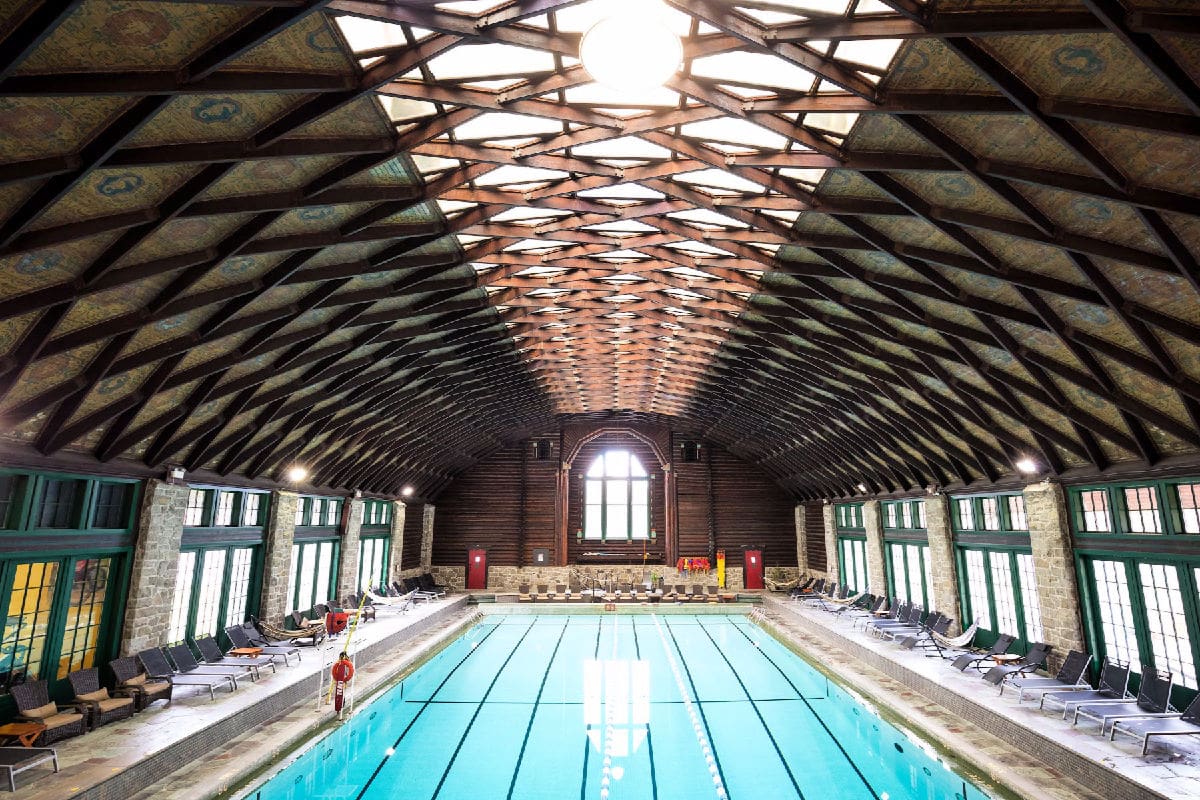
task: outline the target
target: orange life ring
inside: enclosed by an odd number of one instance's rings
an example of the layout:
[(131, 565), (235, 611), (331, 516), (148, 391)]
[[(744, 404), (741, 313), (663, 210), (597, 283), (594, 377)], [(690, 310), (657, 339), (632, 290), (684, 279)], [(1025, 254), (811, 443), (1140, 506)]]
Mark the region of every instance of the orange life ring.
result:
[(347, 659), (341, 659), (332, 666), (331, 674), (334, 681), (343, 682), (347, 682), (354, 676), (354, 667), (351, 661)]

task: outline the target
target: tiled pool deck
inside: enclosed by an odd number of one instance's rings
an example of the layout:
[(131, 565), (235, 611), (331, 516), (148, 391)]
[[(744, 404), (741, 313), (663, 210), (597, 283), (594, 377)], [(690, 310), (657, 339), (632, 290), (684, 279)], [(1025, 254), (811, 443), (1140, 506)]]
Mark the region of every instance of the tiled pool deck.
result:
[(941, 659), (909, 651), (853, 627), (850, 620), (786, 599), (766, 598), (767, 624), (838, 675), (839, 680), (887, 707), (926, 737), (953, 750), (960, 750), (995, 783), (1006, 784), (1022, 796), (1044, 798), (1102, 797), (1106, 800), (1148, 800), (1158, 797), (1174, 800), (1200, 800), (1200, 737), (1170, 737), (1153, 746), (1147, 757), (1140, 756), (1140, 745), (1123, 736), (1114, 743), (1096, 733), (1096, 725), (1074, 727), (1058, 714), (1038, 710), (1036, 701), (1018, 704), (1015, 691), (999, 696), (997, 688), (974, 674), (959, 673)]
[[(1188, 737), (1155, 747), (1144, 760), (1130, 740), (1117, 745), (1036, 709), (1035, 705), (997, 697), (995, 688), (933, 660), (876, 639), (830, 615), (790, 601), (767, 597), (763, 625), (876, 706), (896, 725), (910, 730), (964, 760), (964, 772), (1024, 798), (1107, 800), (1200, 800), (1200, 741)], [(221, 796), (281, 759), (304, 740), (333, 723), (332, 708), (317, 705), (317, 675), (337, 655), (340, 640), (318, 650), (303, 647), (304, 661), (233, 692), (218, 693), (216, 701), (189, 687), (180, 687), (170, 707), (155, 706), (131, 718), (57, 745), (62, 772), (32, 770), (19, 777), (17, 800), (57, 800), (80, 797), (108, 800), (201, 800)], [(357, 692), (364, 697), (422, 661), (478, 613), (533, 613), (535, 609), (507, 604), (467, 608), (465, 596), (419, 606), (407, 615), (381, 613), (377, 622), (365, 623), (355, 637), (361, 658), (355, 680)], [(734, 608), (647, 607), (624, 606), (614, 613), (732, 612)], [(536, 612), (591, 613), (599, 608), (539, 603)]]

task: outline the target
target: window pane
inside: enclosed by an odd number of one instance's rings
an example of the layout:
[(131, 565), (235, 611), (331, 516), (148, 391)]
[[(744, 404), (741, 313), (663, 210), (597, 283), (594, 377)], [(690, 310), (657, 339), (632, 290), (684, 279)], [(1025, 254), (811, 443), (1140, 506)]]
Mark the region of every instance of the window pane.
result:
[(1112, 528), (1109, 508), (1107, 491), (1103, 490), (1083, 491), (1080, 496), (1081, 505), (1083, 512), (1083, 529), (1087, 532), (1111, 532)]
[(602, 504), (603, 500), (602, 496), (603, 486), (603, 481), (599, 480), (587, 480), (585, 483), (585, 504), (598, 506)]
[[(610, 494), (609, 503), (606, 510), (607, 516), (605, 537), (609, 539), (625, 539), (629, 536), (628, 523), (628, 506), (623, 503), (614, 505)], [(626, 486), (623, 482), (618, 485)], [(610, 486), (615, 482), (610, 481)]]
[(630, 473), (631, 477), (648, 477), (648, 473), (636, 456), (630, 454)]
[(606, 483), (606, 502), (610, 509), (615, 505), (625, 506), (628, 502), (629, 482), (622, 480), (608, 480)]
[(1034, 642), (1043, 642), (1044, 633), (1041, 622), (1040, 601), (1038, 593), (1033, 557), (1029, 554), (1016, 554), (1020, 584), (1021, 595), (1024, 611), (1024, 618), (1027, 641)]
[(322, 542), (319, 547), (317, 573), (314, 601), (316, 603), (324, 603), (330, 601), (330, 588), (333, 559), (334, 542)]
[(189, 491), (187, 507), (185, 511), (184, 526), (195, 527), (202, 525), (203, 512), (206, 492), (194, 489)]
[(339, 516), (340, 504), (338, 501), (330, 500), (326, 504), (326, 512), (325, 525), (330, 526), (337, 526), (339, 523)]
[(314, 604), (313, 591), (318, 544), (309, 542), (302, 546), (301, 561), (299, 577), (299, 592), (298, 609), (308, 609)]
[(993, 595), (996, 617), (996, 632), (1009, 634), (1020, 638), (1020, 631), (1017, 625), (1014, 590), (1012, 584), (1010, 554), (991, 552), (988, 559), (991, 571)]
[(923, 529), (927, 527), (925, 501), (916, 501), (917, 521), (917, 527)]
[(1147, 617), (1147, 628), (1156, 668), (1171, 670), (1177, 683), (1192, 689), (1197, 689), (1196, 675), (1179, 582), (1179, 569), (1173, 565), (1143, 563), (1138, 565)]
[(217, 634), (219, 608), (224, 592), (224, 573), (226, 561), (226, 550), (206, 550), (203, 560), (203, 570), (197, 605), (196, 620), (191, 636), (195, 638)]
[(598, 540), (603, 538), (603, 521), (602, 517), (603, 509), (602, 505), (587, 505), (585, 513), (585, 519), (584, 528), (585, 538)]
[(43, 493), (37, 515), (37, 528), (68, 528), (75, 523), (75, 505), (82, 488), (82, 481), (72, 480), (52, 480), (48, 479), (43, 482)]
[(931, 568), (931, 559), (928, 546), (922, 546), (923, 564), (923, 569), (925, 578), (926, 594), (927, 601), (932, 605), (934, 602), (932, 573)]
[(49, 622), (58, 570), (58, 562), (39, 562), (15, 565), (12, 591), (0, 646), (0, 681), (6, 691), (10, 685), (40, 676), (45, 644), (49, 630)]
[(898, 602), (906, 602), (908, 598), (908, 581), (905, 562), (905, 546), (900, 544), (889, 544), (893, 573), (894, 592)]
[(885, 513), (885, 527), (890, 528), (896, 528), (897, 524), (897, 511), (896, 504), (892, 503), (884, 505)]
[(961, 499), (956, 501), (959, 525), (961, 530), (974, 530), (974, 516), (973, 501), (969, 499)]
[(195, 551), (188, 551), (179, 554), (175, 589), (173, 597), (171, 618), (168, 630), (167, 644), (178, 644), (184, 640), (187, 633), (186, 629), (190, 607), (196, 559), (197, 555)]
[(984, 563), (984, 553), (980, 551), (968, 550), (963, 553), (967, 567), (967, 587), (971, 610), (974, 619), (978, 619), (980, 627), (989, 630), (994, 630), (989, 604)]
[(864, 591), (867, 587), (866, 562), (865, 553), (865, 542), (861, 541), (854, 541), (856, 553), (855, 554), (856, 559), (855, 582), (854, 587), (855, 591)]
[(285, 605), (287, 614), (299, 608), (296, 601), (296, 591), (298, 584), (298, 573), (300, 565), (300, 560), (301, 546), (297, 544), (293, 544), (291, 552), (291, 564), (289, 574), (289, 583)]
[(110, 529), (125, 528), (129, 525), (128, 502), (130, 488), (129, 484), (99, 483), (97, 487), (97, 495), (93, 526), (97, 528), (106, 528)]
[(360, 540), (359, 584), (360, 589), (368, 585), (369, 581), (370, 565), (374, 555), (374, 547), (375, 543), (373, 539)]
[(983, 528), (992, 531), (1000, 529), (1000, 520), (998, 499), (993, 497), (982, 498), (981, 504)]
[(1110, 658), (1129, 664), (1136, 670), (1140, 662), (1140, 655), (1136, 639), (1125, 566), (1123, 562), (1097, 560), (1093, 562), (1098, 606), (1100, 612), (1102, 635), (1106, 653)]
[(902, 527), (908, 529), (913, 527), (912, 503), (906, 502), (901, 504), (901, 521)]
[(232, 523), (232, 519), (234, 496), (233, 492), (226, 492), (222, 491), (217, 493), (217, 504), (214, 524), (220, 526), (227, 526)]
[(240, 624), (245, 621), (254, 552), (253, 548), (236, 548), (233, 552), (229, 586), (227, 590), (228, 600), (225, 621), (226, 626)]
[(649, 511), (648, 506), (640, 505), (632, 505), (630, 509), (631, 516), (630, 520), (631, 530), (632, 539), (649, 539)]
[(1008, 510), (1011, 528), (1013, 530), (1023, 531), (1028, 530), (1028, 524), (1023, 496), (1017, 495), (1007, 497)]
[(73, 670), (93, 668), (108, 587), (108, 580), (111, 569), (111, 558), (79, 560), (75, 562), (70, 601), (67, 611), (57, 677), (63, 680)]
[(628, 477), (629, 473), (629, 453), (626, 451), (608, 451), (605, 455), (605, 473), (607, 477)]
[(1157, 493), (1153, 487), (1140, 487), (1124, 489), (1124, 495), (1129, 517), (1130, 531), (1138, 533), (1157, 533), (1162, 531), (1161, 521), (1158, 512)]
[(917, 545), (907, 545), (907, 554), (908, 573), (910, 585), (909, 595), (913, 600), (928, 608), (922, 584), (921, 557), (921, 548)]
[(260, 495), (248, 493), (243, 496), (243, 503), (242, 526), (257, 526), (260, 524), (259, 519)]
[(649, 481), (634, 480), (629, 483), (631, 499), (632, 505), (644, 506), (648, 505), (649, 499)]
[(1200, 533), (1200, 484), (1182, 484), (1177, 487), (1177, 493), (1179, 498), (1183, 529), (1184, 533)]

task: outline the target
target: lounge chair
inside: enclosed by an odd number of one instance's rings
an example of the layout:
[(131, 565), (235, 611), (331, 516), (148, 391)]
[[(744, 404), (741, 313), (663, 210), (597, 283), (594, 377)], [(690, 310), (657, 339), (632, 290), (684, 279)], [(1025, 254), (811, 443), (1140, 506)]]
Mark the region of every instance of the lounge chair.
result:
[(1085, 652), (1071, 650), (1068, 654), (1055, 677), (1015, 676), (1006, 676), (1000, 684), (1000, 694), (1003, 695), (1006, 688), (1015, 688), (1019, 691), (1018, 702), (1022, 702), (1026, 696), (1035, 696), (1046, 692), (1090, 688), (1084, 676), (1091, 662), (1091, 656)]
[(1147, 717), (1115, 720), (1110, 730), (1110, 740), (1114, 740), (1118, 732), (1141, 740), (1143, 757), (1147, 753), (1151, 737), (1158, 736), (1191, 735), (1200, 734), (1200, 694), (1197, 694), (1181, 716)]
[(249, 648), (256, 647), (262, 650), (262, 654), (274, 657), (283, 656), (285, 666), (289, 666), (289, 660), (292, 655), (296, 656), (298, 663), (301, 659), (300, 649), (289, 644), (275, 644), (264, 638), (259, 633), (253, 626), (245, 627), (249, 623), (241, 625), (233, 625), (225, 628), (226, 634), (235, 648)]
[(892, 598), (887, 608), (870, 614), (855, 616), (852, 621), (852, 628), (856, 630), (861, 622), (865, 629), (874, 622), (900, 619), (908, 613), (908, 604), (903, 602), (897, 602), (895, 598)]
[(970, 647), (979, 628), (979, 620), (977, 616), (968, 628), (956, 637), (949, 637), (939, 634), (931, 634), (928, 648), (936, 652), (925, 654), (931, 657), (935, 655), (944, 659), (956, 658), (961, 655), (976, 652)]
[(893, 620), (884, 620), (871, 622), (866, 625), (867, 632), (877, 637), (882, 637), (886, 631), (894, 628), (908, 631), (919, 630), (924, 616), (924, 609), (918, 605), (909, 605), (907, 613)]
[[(1075, 705), (1095, 701), (1128, 699), (1132, 696), (1128, 694), (1128, 684), (1130, 673), (1130, 666), (1106, 659), (1102, 665), (1098, 689), (1093, 689), (1043, 693), (1039, 705), (1040, 710), (1057, 705), (1063, 709), (1062, 718), (1066, 718)], [(1046, 704), (1050, 700), (1050, 706)]]
[(118, 687), (133, 692), (135, 700), (135, 710), (140, 712), (157, 700), (165, 699), (168, 706), (171, 702), (173, 686), (169, 680), (151, 680), (136, 658), (130, 656), (114, 659), (109, 665), (116, 679)]
[(526, 583), (518, 585), (518, 602), (533, 602), (534, 598), (530, 592), (530, 585)]
[(537, 587), (537, 599), (548, 601), (554, 599), (554, 596), (549, 590), (548, 584), (539, 584)]
[(672, 595), (672, 599), (676, 602), (687, 602), (688, 597), (685, 585), (681, 584), (676, 584), (674, 593)]
[(932, 638), (933, 634), (945, 635), (954, 623), (954, 619), (946, 615), (938, 613), (931, 621), (927, 620), (925, 625), (919, 631), (906, 635), (895, 631), (891, 631), (892, 639), (901, 647), (905, 649), (923, 649), (933, 647)]
[[(373, 621), (377, 619), (377, 605), (394, 604), (394, 599), (390, 592), (386, 595), (373, 593), (368, 590), (362, 593), (348, 595), (343, 601), (343, 611), (356, 616), (363, 621)], [(380, 587), (381, 590), (387, 587)]]
[(801, 580), (799, 577), (786, 581), (780, 581), (774, 580), (768, 577), (764, 576), (764, 584), (769, 591), (781, 593), (785, 592), (789, 592), (798, 586)]
[(227, 685), (232, 693), (237, 688), (231, 676), (222, 675), (183, 674), (173, 668), (162, 651), (156, 648), (141, 651), (136, 655), (147, 675), (154, 679), (165, 679), (176, 685), (186, 685), (201, 686), (207, 688), (210, 693), (210, 699), (215, 699), (215, 688)]
[(260, 674), (261, 667), (269, 666), (273, 673), (277, 672), (274, 659), (270, 656), (265, 655), (257, 656), (226, 656), (221, 649), (216, 640), (211, 637), (202, 637), (193, 641), (202, 658), (202, 665), (213, 666), (224, 666), (240, 668), (249, 668), (253, 671), (256, 681)]
[(697, 584), (693, 584), (689, 599), (690, 602), (704, 602), (705, 598), (705, 591), (703, 585)]
[(791, 594), (792, 599), (801, 600), (805, 599), (813, 595), (823, 593), (826, 582), (826, 578), (819, 578), (814, 581), (810, 581), (808, 585), (797, 591)]
[(1000, 634), (987, 651), (981, 652), (966, 653), (955, 658), (951, 665), (955, 669), (964, 672), (969, 668), (974, 668), (982, 671), (986, 668), (979, 666), (984, 662), (990, 660), (992, 656), (1006, 653), (1015, 640), (1015, 636), (1008, 634)]
[(1052, 646), (1045, 643), (1034, 643), (1029, 649), (1025, 655), (1011, 663), (999, 664), (988, 669), (983, 676), (983, 680), (998, 686), (1007, 678), (1029, 674), (1044, 666)]
[[(919, 616), (917, 622), (906, 625), (891, 625), (878, 628), (878, 634), (881, 638), (893, 640), (900, 639), (909, 636), (915, 636), (940, 625), (945, 617), (941, 612), (933, 611), (922, 621)], [(912, 616), (910, 611), (910, 620)]]
[[(288, 642), (301, 643), (301, 640), (308, 639), (310, 644), (314, 646), (318, 645), (325, 639), (325, 627), (323, 622), (309, 625), (289, 630), (252, 617), (251, 620), (255, 627), (265, 639), (270, 639), (273, 643)], [(296, 618), (300, 617), (299, 612), (294, 611), (291, 616), (292, 622), (296, 625)]]
[(861, 618), (875, 619), (876, 615), (884, 611), (888, 601), (885, 596), (866, 595), (860, 602), (847, 608), (842, 612), (837, 612), (847, 618), (854, 620)]
[(1106, 733), (1110, 723), (1123, 718), (1135, 718), (1162, 715), (1170, 710), (1170, 697), (1173, 681), (1171, 673), (1143, 665), (1139, 692), (1135, 701), (1117, 700), (1089, 702), (1076, 705), (1072, 724), (1076, 725), (1081, 718), (1099, 721), (1101, 734)]
[(438, 599), (441, 595), (436, 592), (430, 592), (422, 589), (418, 580), (414, 578), (408, 578), (403, 581), (403, 588), (404, 592), (413, 594), (414, 599), (422, 599), (428, 601)]
[(213, 675), (230, 677), (236, 690), (238, 686), (238, 679), (243, 678), (257, 679), (255, 670), (249, 666), (241, 667), (236, 667), (201, 665), (196, 659), (190, 648), (185, 644), (165, 647), (166, 652), (180, 674), (191, 675)]
[(47, 727), (33, 742), (33, 746), (43, 746), (67, 738), (80, 735), (86, 732), (88, 723), (87, 706), (75, 703), (58, 705), (49, 698), (47, 686), (45, 680), (35, 680), (11, 686), (9, 690), (17, 708), (19, 718), (23, 721), (41, 723)]
[(566, 584), (556, 584), (555, 590), (557, 595), (565, 602), (571, 601), (572, 597), (570, 590)]
[(444, 585), (438, 584), (430, 573), (424, 573), (417, 578), (420, 588), (424, 591), (435, 594), (439, 596), (445, 596), (449, 591), (449, 587)]
[(132, 691), (119, 688), (114, 691), (120, 696), (110, 695), (108, 689), (100, 685), (98, 668), (91, 668), (70, 672), (67, 677), (75, 696), (75, 702), (87, 705), (90, 710), (90, 726), (93, 730), (110, 722), (131, 717), (136, 711), (136, 699)]
[(42, 747), (0, 747), (0, 769), (6, 773), (10, 792), (16, 792), (15, 775), (50, 761), (56, 774), (59, 770), (55, 749)]

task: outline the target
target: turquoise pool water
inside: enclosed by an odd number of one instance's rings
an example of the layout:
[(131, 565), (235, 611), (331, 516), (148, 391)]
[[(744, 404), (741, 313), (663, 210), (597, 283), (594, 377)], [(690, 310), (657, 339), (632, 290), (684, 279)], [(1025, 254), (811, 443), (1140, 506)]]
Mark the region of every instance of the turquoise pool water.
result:
[(493, 615), (476, 625), (406, 679), (384, 693), (260, 787), (243, 796), (252, 800), (409, 800), (619, 800), (671, 800), (804, 798), (821, 800), (981, 800), (987, 796), (936, 759), (929, 748), (892, 727), (743, 616), (626, 615), (588, 616)]

